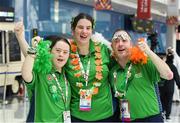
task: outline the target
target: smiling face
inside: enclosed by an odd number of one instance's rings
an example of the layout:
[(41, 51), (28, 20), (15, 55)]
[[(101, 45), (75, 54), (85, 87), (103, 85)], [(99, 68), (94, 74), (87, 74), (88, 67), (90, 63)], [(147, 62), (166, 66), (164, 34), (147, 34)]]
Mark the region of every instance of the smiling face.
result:
[(130, 48), (132, 47), (131, 39), (129, 35), (125, 31), (121, 30), (114, 33), (116, 34), (113, 35), (112, 44), (112, 48), (114, 52), (115, 57), (119, 59), (128, 59), (130, 54), (129, 49)]
[(60, 40), (61, 41), (57, 41), (56, 43), (53, 47), (51, 51), (51, 52), (53, 55), (53, 60), (52, 58), (53, 64), (56, 68), (57, 69), (61, 69), (66, 63), (69, 57), (70, 46), (65, 42)]
[(73, 35), (75, 39), (77, 42), (77, 43), (82, 44), (87, 44), (89, 41), (91, 37), (92, 33), (92, 25), (91, 21), (90, 21), (87, 19), (80, 19), (77, 24), (73, 32)]

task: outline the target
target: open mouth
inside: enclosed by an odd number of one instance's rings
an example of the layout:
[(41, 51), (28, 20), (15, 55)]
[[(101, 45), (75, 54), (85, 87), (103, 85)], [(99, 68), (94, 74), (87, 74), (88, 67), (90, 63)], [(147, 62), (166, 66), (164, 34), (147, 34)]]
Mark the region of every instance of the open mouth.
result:
[(118, 49), (119, 52), (125, 51), (125, 49)]
[(61, 59), (57, 59), (58, 62), (63, 62), (65, 60)]
[(81, 35), (80, 34), (80, 38), (85, 39), (87, 38), (87, 36)]

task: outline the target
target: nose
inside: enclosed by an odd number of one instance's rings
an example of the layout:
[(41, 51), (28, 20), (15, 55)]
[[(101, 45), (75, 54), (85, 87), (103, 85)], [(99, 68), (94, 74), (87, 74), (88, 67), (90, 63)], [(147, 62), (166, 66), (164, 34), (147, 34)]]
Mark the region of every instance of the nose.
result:
[(63, 50), (62, 52), (61, 50), (59, 53), (59, 56), (63, 56), (64, 54)]
[(85, 33), (87, 32), (87, 29), (85, 28), (83, 28), (82, 32)]
[(122, 40), (119, 40), (117, 43), (118, 46), (121, 46), (123, 44)]

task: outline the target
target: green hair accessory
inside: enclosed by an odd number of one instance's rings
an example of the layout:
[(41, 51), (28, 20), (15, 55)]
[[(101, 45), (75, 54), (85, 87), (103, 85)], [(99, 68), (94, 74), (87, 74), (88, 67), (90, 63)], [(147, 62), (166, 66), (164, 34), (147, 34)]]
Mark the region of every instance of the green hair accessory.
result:
[(38, 73), (46, 74), (50, 72), (52, 68), (52, 60), (51, 62), (52, 58), (52, 54), (50, 52), (51, 49), (50, 48), (51, 42), (48, 40), (45, 41), (41, 40), (38, 44), (36, 48), (37, 51), (36, 56), (35, 62), (34, 65), (33, 70)]

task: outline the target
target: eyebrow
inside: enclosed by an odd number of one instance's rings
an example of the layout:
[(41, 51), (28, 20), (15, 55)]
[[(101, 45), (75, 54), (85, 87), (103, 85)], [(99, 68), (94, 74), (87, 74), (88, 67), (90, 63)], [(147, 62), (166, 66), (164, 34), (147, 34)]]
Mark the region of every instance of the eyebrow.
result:
[(54, 48), (57, 50), (70, 51), (68, 50), (67, 50), (59, 48)]
[[(78, 25), (78, 27), (85, 27), (82, 25)], [(88, 27), (93, 27), (91, 26), (85, 26)]]

